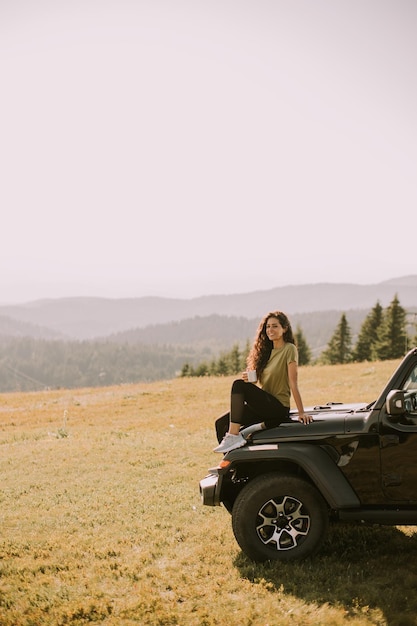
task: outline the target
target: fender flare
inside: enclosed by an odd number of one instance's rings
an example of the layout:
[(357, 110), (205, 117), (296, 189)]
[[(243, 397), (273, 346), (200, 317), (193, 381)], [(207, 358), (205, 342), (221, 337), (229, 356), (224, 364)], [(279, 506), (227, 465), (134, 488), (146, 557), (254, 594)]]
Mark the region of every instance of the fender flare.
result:
[(279, 460), (292, 462), (302, 468), (332, 509), (338, 510), (360, 507), (359, 499), (345, 476), (329, 455), (321, 446), (308, 444), (283, 442), (285, 443), (261, 445), (249, 445), (231, 452), (225, 455), (232, 465), (237, 465), (241, 462), (271, 462)]

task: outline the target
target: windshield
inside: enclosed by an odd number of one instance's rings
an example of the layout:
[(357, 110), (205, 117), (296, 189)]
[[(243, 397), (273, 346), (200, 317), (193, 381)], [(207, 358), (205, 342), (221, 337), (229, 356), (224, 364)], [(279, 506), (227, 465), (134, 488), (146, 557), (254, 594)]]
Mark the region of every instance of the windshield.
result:
[(407, 379), (403, 387), (404, 391), (416, 390), (417, 388), (417, 365), (415, 365)]

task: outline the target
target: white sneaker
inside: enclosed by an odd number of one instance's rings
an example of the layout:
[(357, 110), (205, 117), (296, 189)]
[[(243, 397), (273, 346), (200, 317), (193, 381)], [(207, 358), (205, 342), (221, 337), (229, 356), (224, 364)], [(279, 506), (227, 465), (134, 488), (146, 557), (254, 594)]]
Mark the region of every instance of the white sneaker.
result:
[(227, 433), (223, 439), (219, 446), (218, 446), (213, 450), (214, 452), (225, 453), (243, 446), (247, 443), (243, 436), (241, 434), (235, 435)]

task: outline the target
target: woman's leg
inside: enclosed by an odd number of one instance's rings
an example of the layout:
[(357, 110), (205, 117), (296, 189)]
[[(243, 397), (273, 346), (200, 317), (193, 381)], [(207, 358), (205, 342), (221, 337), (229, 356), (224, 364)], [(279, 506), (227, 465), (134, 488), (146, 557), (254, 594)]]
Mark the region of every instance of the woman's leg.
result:
[(289, 419), (289, 408), (285, 407), (273, 396), (252, 383), (248, 383), (240, 379), (235, 381), (232, 386), (231, 394), (230, 413), (230, 420), (229, 429), (220, 445), (215, 448), (214, 451), (224, 453), (245, 445), (247, 442), (244, 436), (240, 432), (241, 425), (248, 426), (256, 424), (263, 420), (263, 425), (260, 427), (271, 427), (277, 425)]
[(252, 383), (248, 383), (242, 380), (237, 380), (233, 382), (231, 393), (230, 431), (233, 435), (238, 433), (241, 425), (249, 426), (263, 420), (266, 427), (271, 427), (277, 425), (289, 419), (289, 408), (285, 406), (273, 396)]
[(228, 412), (219, 417), (215, 422), (216, 437), (219, 443), (221, 442), (225, 435), (228, 431), (230, 422), (230, 413)]

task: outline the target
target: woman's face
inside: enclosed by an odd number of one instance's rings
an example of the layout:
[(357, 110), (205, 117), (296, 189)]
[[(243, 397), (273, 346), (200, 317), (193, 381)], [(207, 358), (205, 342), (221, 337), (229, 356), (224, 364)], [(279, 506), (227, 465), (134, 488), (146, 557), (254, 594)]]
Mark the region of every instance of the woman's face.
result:
[(284, 334), (286, 330), (281, 324), (278, 319), (274, 317), (271, 317), (267, 319), (265, 331), (266, 329), (266, 334), (269, 340), (275, 343), (278, 342), (282, 342)]

